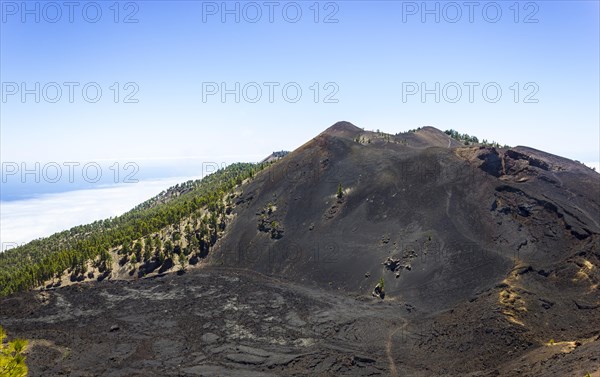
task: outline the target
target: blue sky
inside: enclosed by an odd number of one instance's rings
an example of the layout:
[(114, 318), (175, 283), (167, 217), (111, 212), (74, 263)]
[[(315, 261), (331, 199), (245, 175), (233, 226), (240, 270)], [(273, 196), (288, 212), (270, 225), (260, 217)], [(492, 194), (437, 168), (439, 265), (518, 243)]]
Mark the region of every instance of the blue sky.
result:
[[(336, 2), (273, 2), (273, 23), (266, 2), (226, 2), (227, 9), (239, 10), (237, 23), (234, 14), (224, 14), (223, 2), (183, 1), (121, 1), (75, 2), (72, 23), (64, 2), (28, 2), (25, 10), (22, 2), (2, 1), (1, 5), (0, 68), (2, 87), (0, 143), (2, 163), (26, 164), (70, 161), (127, 162), (139, 164), (139, 178), (159, 178), (198, 174), (199, 161), (255, 161), (275, 150), (292, 150), (338, 120), (348, 120), (361, 127), (395, 133), (427, 124), (444, 130), (450, 128), (511, 145), (526, 145), (587, 163), (600, 162), (599, 75), (599, 1), (476, 2), (471, 23), (465, 2), (340, 1)], [(34, 93), (21, 98), (21, 82), (30, 90), (39, 82), (40, 103), (36, 103)], [(221, 83), (231, 90), (239, 83), (240, 102), (230, 93), (221, 101)], [(431, 91), (439, 83), (439, 103), (431, 93), (421, 98), (421, 82)], [(407, 95), (411, 83), (418, 83), (419, 93)], [(103, 95), (95, 104), (85, 100), (94, 100), (96, 86)], [(473, 102), (469, 101), (469, 87), (463, 83), (474, 83)], [(273, 101), (269, 100), (269, 87), (263, 83), (273, 83)], [(293, 101), (297, 87), (303, 92), (297, 103)], [(215, 82), (220, 93), (207, 95)], [(56, 100), (56, 86), (60, 87), (63, 96)], [(4, 191), (19, 191), (12, 186), (4, 185)], [(256, 102), (256, 85), (263, 93)], [(456, 85), (463, 93), (456, 101)], [(69, 87), (73, 88), (73, 104), (69, 99)], [(501, 97), (495, 98), (496, 87), (502, 91)], [(81, 91), (87, 83), (87, 98)]]

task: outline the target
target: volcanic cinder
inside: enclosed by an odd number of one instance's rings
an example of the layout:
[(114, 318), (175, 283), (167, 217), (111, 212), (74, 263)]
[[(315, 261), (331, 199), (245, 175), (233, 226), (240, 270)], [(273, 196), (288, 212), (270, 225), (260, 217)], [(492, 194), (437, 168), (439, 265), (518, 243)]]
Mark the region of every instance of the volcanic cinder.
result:
[[(205, 259), (183, 276), (168, 274), (140, 280), (110, 280), (18, 294), (0, 300), (0, 321), (13, 335), (33, 340), (27, 361), (34, 376), (280, 376), (284, 375), (337, 376), (571, 376), (600, 375), (600, 272), (600, 175), (580, 163), (525, 147), (501, 148), (479, 145), (464, 145), (432, 127), (395, 135), (365, 131), (347, 122), (338, 122), (290, 154), (284, 156), (242, 186), (224, 236)], [(372, 293), (381, 281), (384, 285), (384, 299)]]

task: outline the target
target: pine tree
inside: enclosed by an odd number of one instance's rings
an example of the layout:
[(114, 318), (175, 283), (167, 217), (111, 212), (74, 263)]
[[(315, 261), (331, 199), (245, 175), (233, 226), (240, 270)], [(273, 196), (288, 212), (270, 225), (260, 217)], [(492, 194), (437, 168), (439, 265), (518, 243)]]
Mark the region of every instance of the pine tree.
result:
[(28, 374), (28, 369), (25, 363), (25, 357), (23, 354), (28, 347), (28, 340), (16, 339), (7, 343), (3, 343), (7, 336), (7, 335), (3, 328), (0, 325), (0, 376), (13, 377), (26, 377)]
[[(186, 224), (186, 220), (198, 217), (200, 210), (208, 210), (208, 216), (204, 216), (202, 224), (191, 231), (198, 234), (199, 251), (208, 254), (209, 248), (218, 238), (226, 208), (222, 201), (227, 195), (233, 195), (237, 178), (244, 180), (266, 168), (270, 164), (233, 164), (198, 181), (191, 181), (174, 186), (143, 203), (123, 215), (75, 227), (42, 239), (35, 240), (25, 245), (0, 253), (0, 296), (5, 296), (18, 291), (34, 288), (58, 276), (66, 270), (75, 278), (85, 273), (90, 262), (96, 267), (101, 267), (103, 258), (107, 259), (110, 252), (114, 250), (120, 255), (121, 265), (130, 260), (134, 251), (138, 264), (147, 258), (145, 247), (147, 244), (154, 256), (163, 258), (160, 237), (169, 237), (167, 229), (172, 227), (179, 232), (185, 227), (178, 228), (178, 224)], [(146, 243), (151, 234), (154, 240)], [(107, 260), (107, 268), (112, 264)], [(172, 250), (168, 257), (173, 257)]]
[(173, 256), (174, 246), (172, 241), (171, 240), (167, 240), (164, 245), (164, 248), (165, 254), (167, 258), (172, 258)]
[(342, 198), (344, 194), (343, 195), (343, 191), (341, 183), (339, 183), (338, 186), (337, 192), (337, 196), (340, 200)]
[(185, 272), (185, 271), (187, 267), (187, 263), (188, 263), (187, 259), (183, 253), (184, 252), (180, 252), (178, 257), (180, 269), (181, 272)]

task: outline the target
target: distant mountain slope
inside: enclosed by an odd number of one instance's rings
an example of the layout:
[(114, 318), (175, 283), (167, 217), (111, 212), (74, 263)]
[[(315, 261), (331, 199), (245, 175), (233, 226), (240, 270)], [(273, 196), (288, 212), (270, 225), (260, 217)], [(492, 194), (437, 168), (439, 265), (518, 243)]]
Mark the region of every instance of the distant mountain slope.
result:
[[(160, 268), (171, 269), (178, 256), (194, 261), (206, 255), (224, 230), (225, 220), (232, 206), (225, 196), (231, 194), (237, 186), (263, 168), (263, 164), (232, 164), (198, 181), (189, 181), (173, 187), (118, 217), (79, 226), (7, 251), (0, 254), (0, 296), (43, 285), (50, 280), (54, 286), (66, 281), (63, 276), (66, 272), (71, 281), (100, 280), (113, 277), (120, 268), (122, 274), (143, 276)], [(179, 229), (183, 223), (188, 227)]]

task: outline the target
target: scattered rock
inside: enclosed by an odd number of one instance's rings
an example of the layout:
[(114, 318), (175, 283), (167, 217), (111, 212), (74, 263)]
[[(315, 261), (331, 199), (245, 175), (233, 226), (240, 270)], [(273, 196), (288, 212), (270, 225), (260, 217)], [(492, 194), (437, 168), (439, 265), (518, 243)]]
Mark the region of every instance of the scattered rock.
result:
[(579, 302), (575, 300), (573, 300), (578, 309), (583, 310), (592, 310), (600, 308), (600, 304), (594, 304), (583, 302)]
[(231, 361), (235, 363), (241, 364), (245, 364), (254, 365), (261, 364), (265, 361), (265, 357), (264, 357), (253, 355), (242, 353), (237, 353), (235, 354), (229, 354), (225, 355), (226, 358)]
[(382, 299), (384, 299), (385, 295), (385, 293), (380, 283), (378, 283), (375, 288), (372, 294), (374, 297), (378, 297)]
[(201, 340), (203, 343), (210, 344), (214, 343), (220, 338), (218, 335), (209, 332), (202, 335)]
[(399, 271), (402, 267), (400, 264), (400, 259), (397, 259), (388, 257), (385, 262), (382, 263), (386, 268), (393, 272), (395, 272)]
[(376, 361), (376, 360), (370, 357), (364, 356), (354, 355), (352, 359), (353, 363), (375, 363)]
[(516, 272), (515, 270), (515, 275), (523, 275), (530, 272), (534, 271), (531, 265), (526, 265), (528, 266), (521, 266), (517, 267)]
[(264, 210), (263, 210), (258, 221), (258, 227), (257, 225), (258, 230), (262, 232), (269, 233), (272, 239), (282, 239), (284, 231), (283, 227), (280, 222), (270, 217), (265, 215)]
[(539, 269), (538, 274), (542, 276), (547, 277), (550, 275), (551, 271), (540, 270)]
[(541, 302), (541, 306), (545, 309), (550, 309), (553, 305), (554, 307), (554, 302), (547, 300), (548, 299), (539, 298), (539, 299)]

